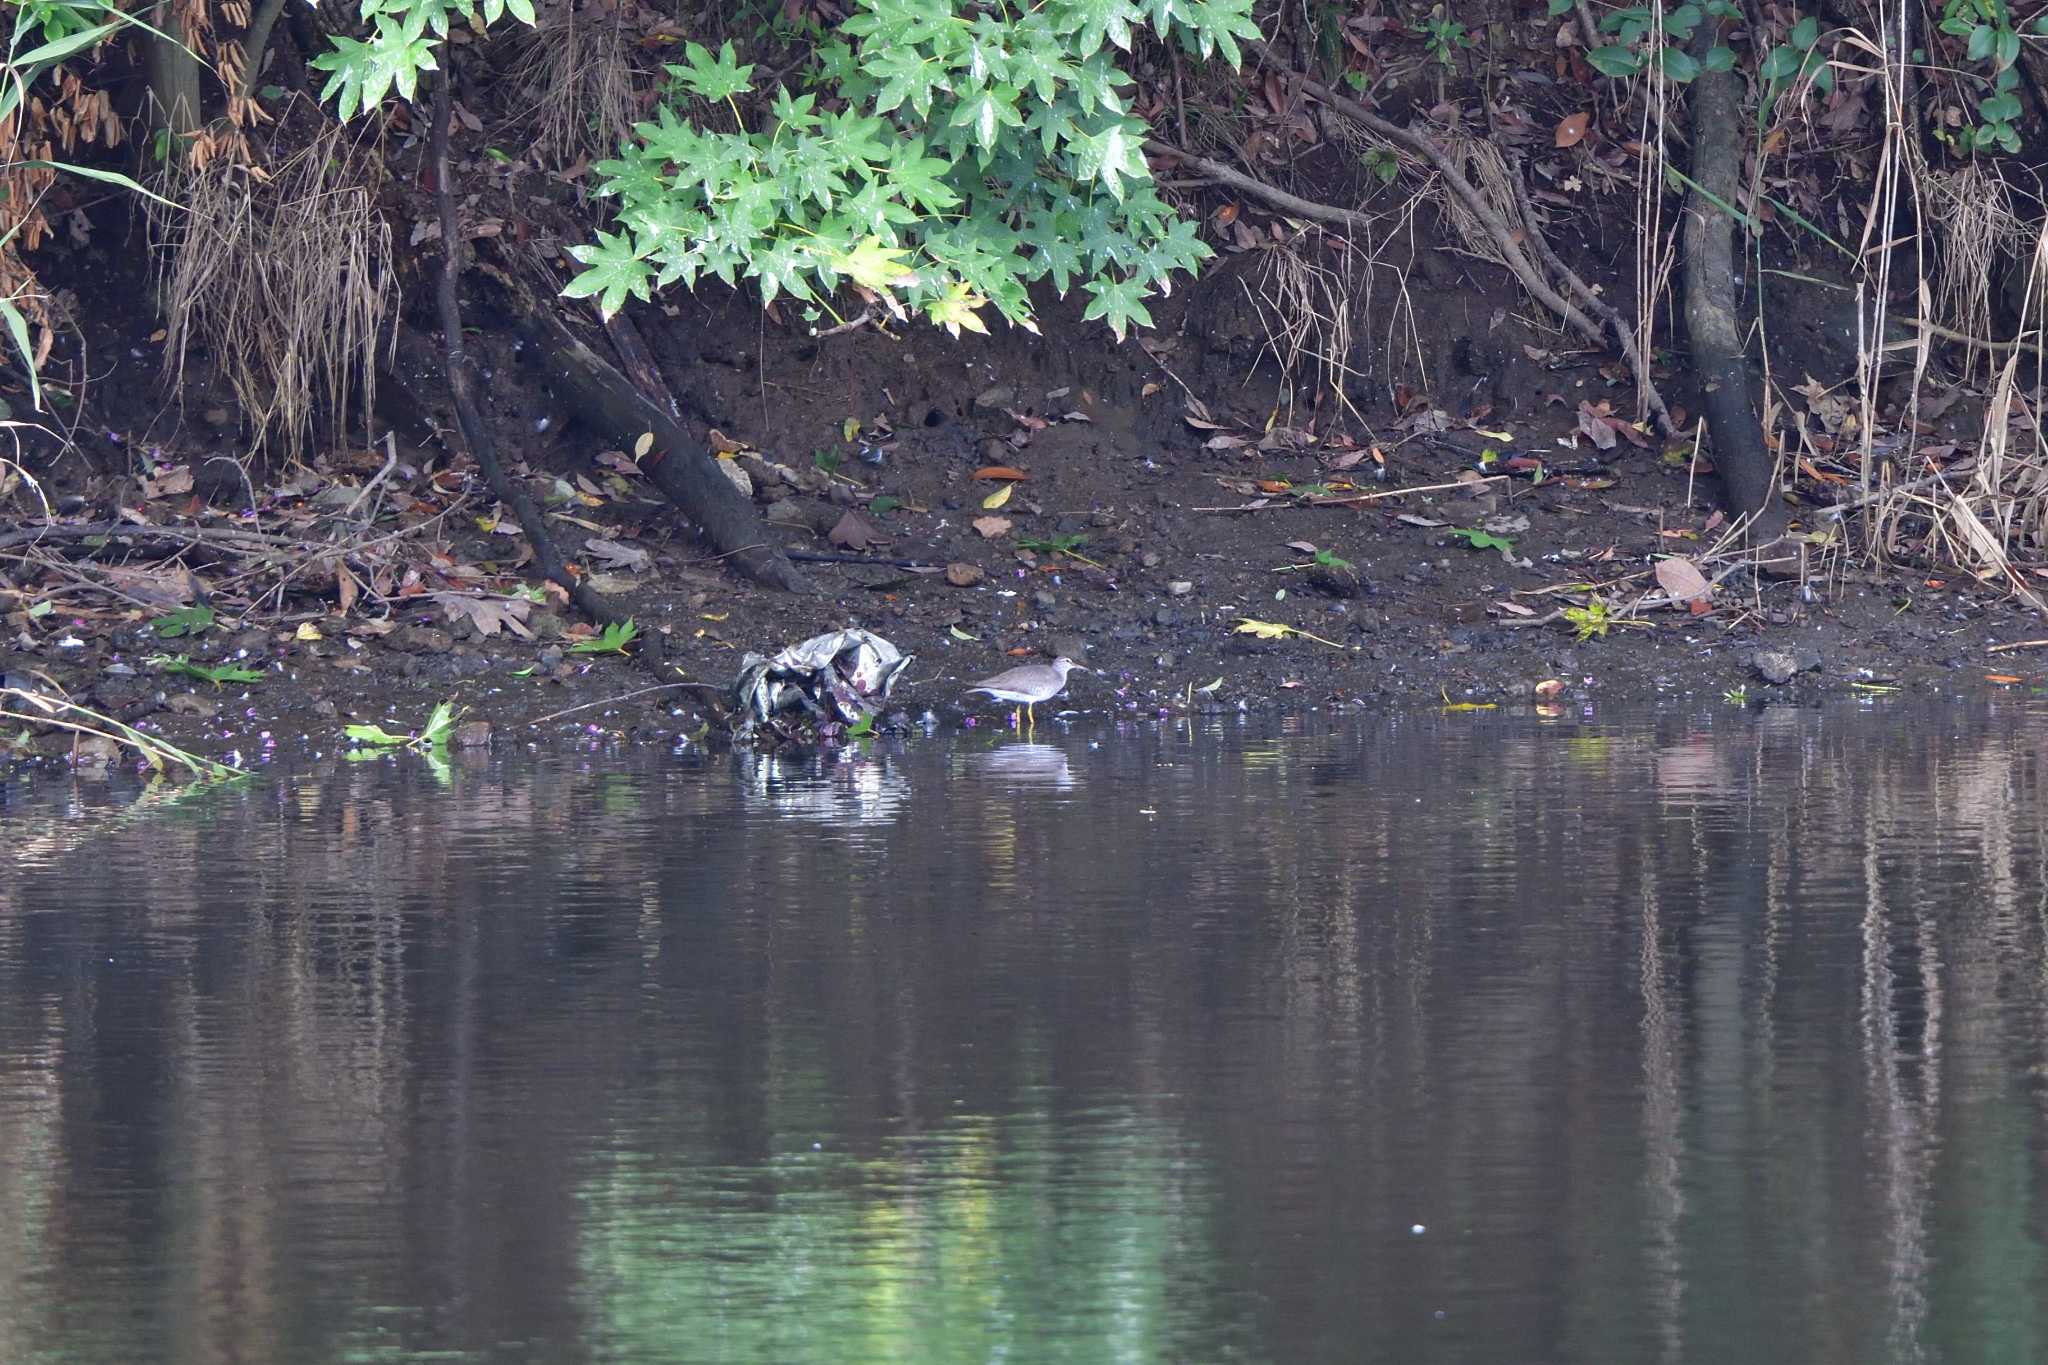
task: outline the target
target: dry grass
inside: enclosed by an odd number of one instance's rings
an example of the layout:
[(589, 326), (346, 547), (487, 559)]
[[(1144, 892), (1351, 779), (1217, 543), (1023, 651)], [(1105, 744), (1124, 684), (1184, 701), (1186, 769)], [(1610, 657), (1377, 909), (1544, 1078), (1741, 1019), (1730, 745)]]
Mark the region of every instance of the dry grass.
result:
[(1260, 252), (1248, 279), (1241, 275), (1238, 281), (1257, 313), (1266, 338), (1266, 352), (1279, 365), (1291, 396), (1297, 376), (1312, 374), (1320, 389), (1330, 394), (1354, 420), (1363, 420), (1347, 394), (1347, 383), (1356, 376), (1348, 363), (1354, 346), (1353, 323), (1355, 305), (1351, 273), (1346, 267), (1349, 244), (1336, 244), (1330, 252), (1334, 266), (1318, 260), (1328, 239), (1320, 232), (1307, 232)]
[(250, 451), (302, 460), (319, 440), (343, 443), (350, 396), (359, 396), (365, 429), (374, 403), (377, 346), (395, 315), (390, 228), (374, 207), (375, 159), (347, 144), (339, 127), (330, 129), (268, 177), (228, 159), (170, 174), (164, 195), (183, 204), (185, 211), (152, 213), (152, 231), (169, 334), (164, 363), (171, 379), (182, 385), (193, 346), (202, 347), (234, 393), (250, 429)]
[[(1520, 223), (1522, 219), (1512, 180), (1513, 173), (1501, 151), (1489, 141), (1461, 134), (1446, 134), (1440, 142), (1469, 183), (1479, 192), (1502, 223)], [(1460, 196), (1446, 191), (1439, 182), (1432, 185), (1444, 219), (1457, 241), (1460, 251), (1508, 270), (1512, 268), (1489, 231)]]
[[(1958, 169), (1926, 170), (1920, 177), (1921, 191), (1929, 208), (1928, 225), (1934, 238), (1935, 269), (1931, 282), (1931, 318), (1964, 335), (1987, 338), (1994, 336), (1992, 284), (2004, 268), (2020, 256), (2026, 243), (2026, 230), (2012, 204), (2010, 191), (2003, 178), (1981, 163), (1971, 162)], [(1993, 368), (1989, 352), (1971, 348), (1968, 362), (1974, 372)]]
[[(1368, 378), (1352, 365), (1381, 291), (1391, 292), (1384, 351), (1389, 362), (1404, 343), (1419, 372), (1426, 369), (1407, 284), (1410, 265), (1393, 261), (1382, 243), (1363, 243), (1320, 229), (1307, 229), (1282, 242), (1260, 249), (1250, 269), (1238, 281), (1257, 317), (1265, 339), (1265, 352), (1281, 369), (1290, 398), (1296, 384), (1308, 379), (1316, 386), (1318, 407), (1326, 397), (1352, 421), (1369, 426), (1353, 394), (1354, 385)], [(1404, 211), (1413, 213), (1412, 199)]]
[(623, 139), (629, 138), (636, 107), (635, 76), (623, 27), (616, 15), (580, 14), (571, 6), (518, 38), (524, 47), (512, 70), (527, 106), (526, 114), (535, 130), (536, 151), (560, 168), (580, 159), (611, 155)]

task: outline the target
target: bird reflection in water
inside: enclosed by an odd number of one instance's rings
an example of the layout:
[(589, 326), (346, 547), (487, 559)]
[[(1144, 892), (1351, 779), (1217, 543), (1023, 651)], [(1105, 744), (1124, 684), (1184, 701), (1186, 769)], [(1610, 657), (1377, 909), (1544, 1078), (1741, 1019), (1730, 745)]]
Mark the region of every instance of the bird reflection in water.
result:
[(998, 784), (1019, 787), (1048, 787), (1059, 790), (1071, 789), (1076, 783), (1064, 749), (1051, 745), (1024, 742), (1003, 745), (971, 757), (970, 764), (975, 774)]

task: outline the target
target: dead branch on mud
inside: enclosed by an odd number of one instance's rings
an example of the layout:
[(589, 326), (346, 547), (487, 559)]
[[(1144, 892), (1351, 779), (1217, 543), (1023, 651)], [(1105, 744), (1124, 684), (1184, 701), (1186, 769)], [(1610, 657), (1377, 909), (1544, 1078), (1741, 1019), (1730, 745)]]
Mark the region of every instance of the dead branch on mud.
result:
[(468, 360), (458, 293), (463, 248), (451, 182), (448, 151), (452, 101), (449, 75), (445, 70), (436, 76), (431, 155), (442, 234), (443, 264), (436, 291), (444, 339), (446, 372), (462, 439), (500, 501), (508, 507), (523, 528), (544, 576), (562, 588), (583, 613), (598, 624), (625, 620), (625, 616), (601, 594), (570, 571), (531, 496), (508, 476), (498, 457), (495, 441), (477, 406)]
[(767, 536), (755, 507), (719, 469), (714, 459), (663, 406), (592, 349), (570, 326), (550, 299), (541, 298), (527, 282), (504, 271), (493, 271), (522, 332), (538, 351), (543, 377), (573, 409), (577, 418), (624, 449), (633, 450), (650, 436), (648, 453), (640, 459), (641, 471), (700, 529), (711, 545), (755, 582), (787, 592), (810, 594), (818, 589)]
[(1149, 152), (1174, 159), (1239, 192), (1255, 195), (1283, 212), (1345, 228), (1363, 234), (1370, 234), (1377, 222), (1375, 216), (1303, 198), (1268, 184), (1229, 165), (1156, 139), (1149, 139), (1145, 145)]

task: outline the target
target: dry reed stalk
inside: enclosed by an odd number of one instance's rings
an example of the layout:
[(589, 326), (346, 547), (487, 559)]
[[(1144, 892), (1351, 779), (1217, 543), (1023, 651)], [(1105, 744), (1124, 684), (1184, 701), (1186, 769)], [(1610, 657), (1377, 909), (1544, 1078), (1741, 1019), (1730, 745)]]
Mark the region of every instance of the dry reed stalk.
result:
[(183, 211), (152, 209), (151, 223), (168, 334), (164, 364), (170, 381), (182, 385), (193, 345), (204, 347), (241, 406), (252, 451), (303, 460), (317, 440), (343, 442), (350, 394), (359, 394), (366, 439), (374, 402), (378, 341), (395, 333), (395, 289), (390, 228), (374, 204), (375, 160), (346, 144), (339, 126), (331, 127), (268, 176), (226, 158), (195, 169), (167, 171), (166, 197), (184, 204)]
[(522, 116), (533, 121), (535, 148), (557, 166), (568, 166), (580, 159), (609, 155), (630, 132), (637, 105), (635, 74), (621, 21), (616, 12), (608, 17), (580, 15), (573, 6), (519, 37), (524, 47), (511, 73), (528, 105)]

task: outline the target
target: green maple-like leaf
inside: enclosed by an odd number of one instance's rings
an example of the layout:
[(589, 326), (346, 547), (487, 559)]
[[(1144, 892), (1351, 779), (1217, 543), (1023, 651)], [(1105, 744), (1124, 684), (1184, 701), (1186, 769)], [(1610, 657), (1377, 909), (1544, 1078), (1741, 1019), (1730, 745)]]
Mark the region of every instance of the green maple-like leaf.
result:
[(829, 252), (827, 259), (832, 269), (877, 292), (887, 293), (896, 288), (915, 283), (917, 276), (905, 262), (906, 251), (890, 246), (871, 234), (850, 250)]
[(334, 51), (315, 57), (313, 67), (332, 73), (322, 92), (322, 99), (335, 99), (338, 116), (346, 121), (360, 111), (376, 107), (394, 87), (407, 99), (413, 97), (418, 71), (436, 69), (432, 40), (425, 35), (425, 15), (414, 13), (401, 20), (385, 14), (375, 17), (376, 35), (367, 43), (336, 36)]
[(1107, 41), (1126, 51), (1131, 47), (1131, 21), (1143, 19), (1143, 14), (1131, 0), (1070, 0), (1059, 7), (1053, 21), (1056, 32), (1073, 34), (1074, 49), (1083, 57), (1093, 54)]
[(927, 155), (925, 141), (920, 137), (903, 144), (889, 170), (896, 194), (905, 202), (932, 212), (943, 212), (958, 206), (961, 197), (943, 178), (951, 172), (953, 164), (939, 157)]
[(1124, 195), (1123, 178), (1127, 176), (1139, 180), (1150, 180), (1150, 170), (1142, 155), (1142, 128), (1138, 125), (1117, 121), (1092, 134), (1082, 134), (1073, 140), (1075, 171), (1082, 179), (1098, 182), (1117, 200)]
[(966, 282), (955, 282), (939, 297), (926, 305), (926, 313), (934, 323), (944, 326), (951, 335), (957, 337), (963, 327), (974, 332), (985, 334), (987, 327), (978, 315), (978, 310), (989, 301), (975, 294)]
[(962, 100), (950, 120), (950, 126), (969, 128), (977, 144), (985, 151), (993, 150), (1001, 127), (1023, 125), (1024, 117), (1017, 107), (1018, 91), (1004, 85), (992, 85), (975, 90)]
[(608, 318), (618, 311), (628, 294), (648, 300), (654, 271), (638, 253), (630, 236), (599, 231), (596, 243), (571, 247), (570, 253), (588, 268), (570, 281), (562, 291), (564, 296), (574, 298), (599, 296), (600, 312)]
[(1087, 281), (1084, 287), (1094, 297), (1084, 312), (1084, 320), (1105, 320), (1119, 341), (1124, 339), (1129, 324), (1133, 322), (1149, 328), (1154, 322), (1143, 303), (1144, 287), (1136, 281), (1105, 277)]
[(732, 43), (727, 40), (716, 57), (700, 44), (692, 41), (685, 45), (685, 65), (670, 64), (665, 69), (677, 83), (703, 98), (715, 102), (724, 101), (748, 90), (753, 66), (737, 64)]

